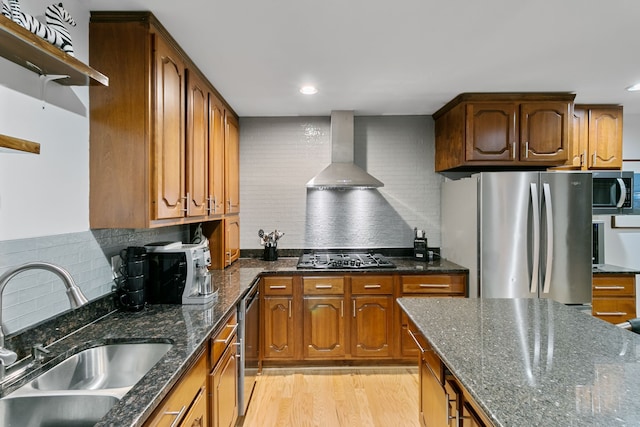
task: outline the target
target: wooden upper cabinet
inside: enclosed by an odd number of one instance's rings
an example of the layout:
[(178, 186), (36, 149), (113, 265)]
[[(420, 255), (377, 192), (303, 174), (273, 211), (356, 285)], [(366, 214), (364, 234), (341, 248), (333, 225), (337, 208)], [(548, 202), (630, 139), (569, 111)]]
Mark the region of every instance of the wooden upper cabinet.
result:
[[(237, 120), (233, 112), (163, 26), (148, 12), (91, 12), (89, 31), (89, 60), (94, 66), (106, 70), (112, 78), (109, 86), (90, 85), (90, 228), (149, 228), (221, 219), (226, 198), (220, 186), (224, 185), (224, 117), (235, 126), (227, 132), (237, 140)], [(239, 203), (237, 180), (232, 205)], [(214, 199), (218, 207), (213, 209)]]
[(546, 102), (530, 102), (520, 104), (520, 160), (526, 162), (536, 162), (562, 164), (567, 160), (569, 143), (569, 134), (571, 106), (569, 102)]
[(436, 154), (435, 165), (436, 171), (457, 170), (466, 170), (483, 167), (541, 167), (562, 165), (567, 161), (569, 142), (573, 94), (539, 93), (466, 93), (458, 96), (434, 114), (436, 141)]
[(574, 110), (572, 114), (572, 131), (570, 153), (569, 153), (567, 165), (572, 169), (580, 169), (585, 162), (588, 156), (588, 118), (586, 110), (574, 106)]
[(239, 190), (239, 127), (238, 120), (232, 115), (225, 113), (225, 186), (226, 214), (237, 213), (240, 211)]
[(208, 102), (209, 95), (206, 83), (192, 71), (187, 73), (187, 142), (186, 146), (187, 164), (187, 216), (203, 216), (207, 214), (209, 192), (208, 187), (208, 152), (209, 148), (208, 117), (209, 113)]
[(622, 169), (622, 150), (623, 142), (622, 138), (623, 126), (623, 107), (618, 105), (595, 105), (575, 104), (573, 111), (573, 122), (570, 155), (567, 164), (561, 168), (566, 169), (580, 169), (584, 170), (607, 169)]
[(209, 204), (209, 208), (208, 212), (210, 216), (216, 216), (224, 213), (225, 205), (224, 183), (225, 141), (224, 107), (221, 101), (215, 95), (211, 94), (209, 96), (209, 172), (208, 176)]
[(589, 169), (621, 169), (622, 165), (622, 143), (623, 121), (623, 114), (621, 106), (612, 106), (610, 107), (590, 108), (588, 111), (588, 131), (589, 153), (587, 165)]
[(516, 124), (516, 103), (488, 103), (486, 104), (469, 104), (465, 107), (467, 111), (466, 132), (468, 136), (466, 146), (466, 159), (470, 161), (510, 161), (515, 158)]

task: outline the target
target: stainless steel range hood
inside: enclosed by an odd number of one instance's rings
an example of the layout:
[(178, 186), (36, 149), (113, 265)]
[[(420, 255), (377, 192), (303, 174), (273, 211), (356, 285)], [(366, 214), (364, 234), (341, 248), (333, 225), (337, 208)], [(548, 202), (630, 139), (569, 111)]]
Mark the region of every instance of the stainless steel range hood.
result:
[(383, 183), (369, 174), (359, 167), (354, 164), (354, 136), (353, 111), (331, 111), (331, 157), (332, 163), (319, 173), (306, 184), (306, 188), (327, 189), (373, 188), (384, 187)]

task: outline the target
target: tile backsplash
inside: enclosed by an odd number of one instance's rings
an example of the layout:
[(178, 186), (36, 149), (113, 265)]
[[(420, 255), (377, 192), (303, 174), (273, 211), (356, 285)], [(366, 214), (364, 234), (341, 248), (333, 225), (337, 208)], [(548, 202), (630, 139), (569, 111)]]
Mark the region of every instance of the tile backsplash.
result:
[[(109, 230), (105, 229), (23, 239), (0, 241), (0, 274), (15, 266), (32, 261), (42, 261), (56, 264), (68, 270), (89, 301), (111, 293), (113, 284), (110, 259), (128, 246), (139, 246), (155, 241), (174, 240), (185, 241), (189, 239), (189, 226), (176, 226), (157, 229), (142, 230), (120, 229)], [(58, 277), (48, 271), (30, 270), (18, 274), (9, 282), (2, 295), (2, 319), (5, 333), (9, 334), (29, 327), (69, 309), (69, 302), (66, 296), (64, 286)]]
[(426, 230), (429, 246), (440, 246), (440, 189), (443, 178), (434, 171), (435, 145), (434, 122), (430, 116), (355, 116), (354, 121), (354, 162), (385, 184), (383, 188), (371, 190), (306, 190), (306, 183), (331, 162), (330, 117), (264, 117), (240, 119), (241, 249), (260, 249), (258, 230), (272, 231), (276, 228), (286, 233), (279, 243), (280, 249), (322, 248), (388, 248), (413, 247), (413, 227)]

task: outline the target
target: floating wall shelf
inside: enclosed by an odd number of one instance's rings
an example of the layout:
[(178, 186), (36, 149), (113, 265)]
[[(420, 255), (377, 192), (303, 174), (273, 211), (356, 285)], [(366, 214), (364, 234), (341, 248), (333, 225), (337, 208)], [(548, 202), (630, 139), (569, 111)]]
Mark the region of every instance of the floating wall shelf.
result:
[(40, 145), (41, 144), (0, 134), (0, 153), (7, 152), (11, 152), (18, 151), (36, 154), (40, 154)]
[(59, 84), (71, 86), (86, 86), (94, 82), (107, 86), (109, 82), (108, 77), (71, 56), (2, 15), (0, 15), (0, 56), (20, 65), (29, 70), (41, 75), (69, 75), (67, 79), (58, 80)]

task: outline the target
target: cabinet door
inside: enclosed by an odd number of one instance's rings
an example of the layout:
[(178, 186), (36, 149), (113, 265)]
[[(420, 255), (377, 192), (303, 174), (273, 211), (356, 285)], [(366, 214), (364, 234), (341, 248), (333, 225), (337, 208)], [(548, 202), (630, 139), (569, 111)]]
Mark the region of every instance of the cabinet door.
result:
[(189, 410), (184, 419), (180, 424), (181, 427), (208, 427), (207, 399), (206, 387), (204, 383), (196, 397), (192, 406)]
[(222, 357), (214, 369), (212, 375), (211, 415), (213, 427), (234, 427), (238, 412), (237, 402), (238, 378), (237, 373), (238, 371), (235, 340), (227, 349)]
[(438, 427), (447, 426), (449, 421), (447, 412), (448, 404), (446, 395), (443, 387), (425, 360), (421, 358), (420, 367), (420, 412), (423, 423), (426, 427)]
[(622, 166), (622, 126), (623, 128), (622, 107), (618, 108), (603, 108), (591, 109), (589, 112), (589, 157), (588, 161), (589, 169), (620, 169)]
[(574, 107), (572, 118), (572, 131), (570, 153), (567, 165), (579, 168), (586, 168), (586, 164), (588, 153), (588, 115), (586, 110), (584, 109)]
[(393, 318), (392, 314), (393, 300), (393, 296), (354, 296), (352, 300), (352, 355), (358, 357), (387, 357), (391, 356), (392, 346), (392, 322)]
[(208, 176), (209, 180), (208, 184), (209, 196), (209, 215), (220, 215), (224, 213), (225, 200), (224, 189), (224, 170), (225, 154), (224, 147), (225, 141), (224, 110), (221, 103), (213, 94), (209, 94), (209, 167)]
[(185, 118), (184, 81), (185, 67), (181, 58), (160, 36), (155, 35), (155, 100), (154, 113), (155, 121), (153, 141), (154, 145), (153, 153), (154, 203), (151, 211), (155, 213), (155, 219), (179, 218), (184, 216), (185, 208), (185, 128), (184, 124)]
[(305, 358), (316, 359), (344, 357), (345, 351), (344, 308), (344, 297), (340, 296), (304, 297), (304, 354)]
[(466, 161), (513, 161), (516, 157), (516, 103), (469, 103), (466, 110)]
[(187, 216), (205, 216), (207, 212), (209, 191), (208, 190), (208, 148), (209, 144), (208, 131), (208, 89), (204, 82), (194, 73), (190, 72), (187, 77), (188, 84), (187, 89), (187, 132), (186, 147), (187, 197)]
[(551, 162), (565, 163), (567, 159), (567, 148), (569, 144), (569, 124), (570, 104), (566, 102), (529, 102), (520, 105), (520, 160), (528, 162), (543, 162), (547, 164)]
[(286, 297), (264, 297), (264, 335), (264, 359), (291, 359), (295, 357), (294, 348), (294, 333), (293, 300), (291, 296)]
[(237, 119), (226, 112), (225, 121), (225, 185), (226, 213), (236, 213), (240, 211), (239, 202), (239, 129)]
[(229, 217), (224, 219), (225, 223), (225, 253), (226, 265), (230, 265), (239, 258), (240, 252), (240, 235), (239, 216), (235, 216)]

